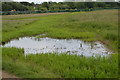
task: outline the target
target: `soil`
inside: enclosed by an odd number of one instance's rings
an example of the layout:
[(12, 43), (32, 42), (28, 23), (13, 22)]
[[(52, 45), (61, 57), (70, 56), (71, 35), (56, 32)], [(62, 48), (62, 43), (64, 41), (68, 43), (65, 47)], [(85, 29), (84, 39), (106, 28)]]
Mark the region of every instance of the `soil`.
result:
[(2, 71), (2, 78), (20, 78), (16, 76), (11, 74), (4, 71)]

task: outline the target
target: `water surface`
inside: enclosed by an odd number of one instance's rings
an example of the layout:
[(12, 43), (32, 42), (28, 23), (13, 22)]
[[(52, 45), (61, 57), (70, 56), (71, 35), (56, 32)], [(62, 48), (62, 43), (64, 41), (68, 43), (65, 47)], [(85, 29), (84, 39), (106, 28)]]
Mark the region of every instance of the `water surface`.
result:
[(68, 39), (70, 40), (64, 39), (55, 39), (46, 37), (44, 38), (28, 37), (24, 37), (22, 38), (17, 39), (13, 40), (12, 40), (4, 45), (3, 47), (11, 47), (24, 48), (24, 53), (26, 54), (30, 54), (45, 53), (63, 53), (74, 54), (88, 56), (94, 56), (96, 55), (105, 56), (111, 53), (112, 52), (110, 52), (106, 49), (104, 45), (103, 45), (98, 42), (86, 42), (76, 39)]

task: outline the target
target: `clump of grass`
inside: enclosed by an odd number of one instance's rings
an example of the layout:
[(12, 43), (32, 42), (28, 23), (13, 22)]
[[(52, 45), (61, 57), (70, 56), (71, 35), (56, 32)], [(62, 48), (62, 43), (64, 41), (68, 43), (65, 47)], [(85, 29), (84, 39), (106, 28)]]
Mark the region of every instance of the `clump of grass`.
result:
[(104, 38), (108, 40), (115, 41), (119, 40), (118, 39), (118, 33), (116, 33), (113, 31), (106, 31), (104, 34)]
[(31, 54), (24, 56), (23, 51), (23, 49), (11, 48), (3, 48), (3, 70), (6, 70), (13, 74), (15, 74), (20, 77), (28, 78), (32, 77), (30, 78), (62, 78), (60, 77), (65, 78), (117, 78), (118, 76), (118, 55), (116, 54), (112, 54), (111, 56), (105, 57), (88, 57), (73, 55), (69, 55), (64, 53), (62, 54), (53, 53), (39, 54)]

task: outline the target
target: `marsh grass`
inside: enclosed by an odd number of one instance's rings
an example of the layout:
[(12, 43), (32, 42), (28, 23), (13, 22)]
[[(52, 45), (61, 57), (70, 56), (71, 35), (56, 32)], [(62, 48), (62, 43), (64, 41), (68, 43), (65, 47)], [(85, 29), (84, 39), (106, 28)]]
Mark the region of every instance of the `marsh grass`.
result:
[[(30, 36), (42, 34), (46, 33), (46, 35), (42, 36), (37, 36), (38, 38), (41, 37), (49, 37), (61, 39), (63, 38), (68, 39), (72, 38), (76, 39), (80, 39), (86, 41), (100, 41), (104, 44), (110, 49), (116, 52), (117, 53), (118, 47), (118, 14), (117, 10), (101, 10), (99, 11), (85, 12), (81, 13), (81, 12), (51, 15), (36, 16), (32, 15), (23, 15), (19, 16), (15, 15), (15, 17), (11, 16), (5, 16), (3, 17), (2, 38), (2, 42), (5, 42), (15, 38), (27, 36)], [(23, 49), (11, 48), (2, 48), (3, 52), (2, 51), (3, 57), (3, 70), (7, 71), (11, 73), (15, 74), (20, 77), (30, 78), (61, 78), (59, 77), (68, 78), (77, 78), (75, 77), (84, 78), (114, 78), (118, 76), (118, 69), (117, 54), (113, 54), (109, 57), (86, 57), (74, 55), (68, 55), (64, 53), (59, 55), (56, 53), (52, 54), (48, 53), (44, 54), (28, 55), (25, 58), (24, 54)]]
[[(118, 50), (116, 44), (118, 44), (118, 15), (117, 10), (99, 10), (101, 11), (83, 12), (85, 13), (80, 12), (76, 12), (63, 14), (49, 15), (38, 16), (32, 15), (28, 15), (28, 17), (23, 15), (19, 16), (16, 15), (15, 18), (14, 18), (10, 16), (3, 16), (3, 34), (2, 41), (5, 42), (11, 40), (11, 39), (25, 36), (29, 36), (36, 35), (44, 33), (47, 33), (47, 37), (57, 38), (61, 39), (62, 38), (69, 38), (82, 39), (85, 41), (94, 41), (98, 40), (104, 42), (108, 41), (107, 42), (108, 48), (112, 49), (112, 50), (116, 51)], [(112, 44), (114, 45), (111, 45)]]
[(11, 48), (3, 48), (3, 70), (9, 71), (10, 73), (15, 74), (20, 77), (29, 78), (64, 78), (117, 78), (118, 74), (118, 59), (117, 54), (112, 54), (111, 56), (105, 57), (98, 57), (100, 56), (94, 57), (88, 57), (73, 55), (69, 55), (65, 53), (61, 54), (54, 53), (38, 54), (31, 54), (24, 56), (23, 49)]

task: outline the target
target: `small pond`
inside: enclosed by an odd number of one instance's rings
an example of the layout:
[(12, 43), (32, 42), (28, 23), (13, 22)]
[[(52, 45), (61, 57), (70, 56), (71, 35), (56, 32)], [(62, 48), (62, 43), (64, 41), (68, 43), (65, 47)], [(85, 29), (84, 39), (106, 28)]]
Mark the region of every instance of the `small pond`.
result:
[(105, 56), (109, 54), (111, 54), (111, 52), (110, 52), (106, 49), (104, 45), (100, 44), (100, 42), (85, 42), (78, 39), (55, 39), (46, 37), (42, 38), (30, 37), (25, 37), (21, 38), (12, 40), (9, 42), (3, 45), (3, 47), (11, 47), (24, 48), (24, 53), (26, 54), (30, 54), (45, 53), (63, 53), (74, 54), (88, 56), (94, 56), (96, 55)]

